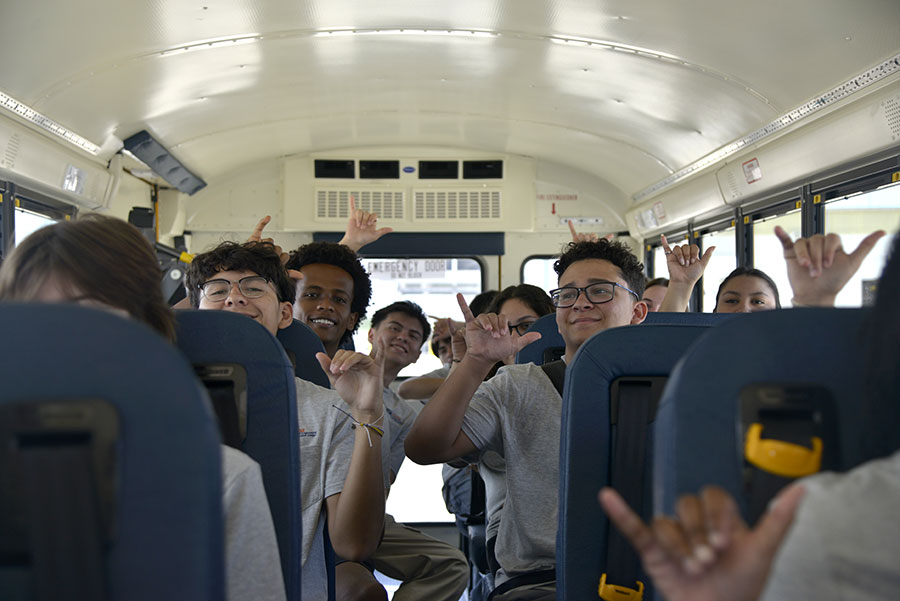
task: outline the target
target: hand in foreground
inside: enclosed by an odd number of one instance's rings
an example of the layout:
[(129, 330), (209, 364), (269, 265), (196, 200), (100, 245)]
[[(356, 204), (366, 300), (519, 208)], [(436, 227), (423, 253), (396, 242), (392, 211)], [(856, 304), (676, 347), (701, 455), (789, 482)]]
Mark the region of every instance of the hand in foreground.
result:
[(373, 242), (379, 239), (386, 234), (393, 232), (393, 228), (386, 228), (376, 229), (378, 217), (377, 213), (372, 213), (356, 209), (355, 198), (351, 195), (349, 200), (350, 204), (350, 215), (344, 236), (339, 243), (346, 246), (355, 252), (360, 250), (364, 246)]
[[(289, 260), (289, 254), (284, 252), (282, 248), (274, 242), (274, 238), (262, 238), (263, 230), (271, 222), (271, 217), (266, 215), (258, 222), (247, 241), (248, 242), (267, 243), (273, 246), (276, 254), (278, 254), (283, 265)], [(304, 276), (299, 270), (287, 269), (288, 276), (294, 280), (301, 280)]]
[(862, 262), (885, 232), (880, 230), (866, 236), (855, 250), (849, 254), (844, 251), (840, 238), (837, 234), (817, 235), (792, 241), (790, 235), (778, 225), (774, 231), (782, 246), (789, 279), (793, 292), (793, 305), (798, 306), (834, 306), (835, 297), (858, 269)]
[(627, 505), (618, 493), (608, 487), (599, 492), (600, 504), (611, 520), (640, 555), (646, 573), (652, 578), (655, 588), (669, 601), (753, 601), (758, 599), (765, 585), (774, 556), (789, 528), (804, 491), (801, 485), (793, 485), (780, 493), (756, 527), (750, 530), (741, 518), (735, 500), (720, 487), (707, 487), (697, 496), (687, 495), (678, 500), (677, 518), (657, 517), (649, 527)]
[[(520, 336), (513, 335), (509, 327), (507, 318), (504, 314), (484, 313), (476, 317), (472, 313), (462, 294), (457, 294), (457, 300), (464, 316), (466, 325), (465, 332), (466, 355), (487, 363), (491, 365), (496, 362), (516, 353), (527, 345), (540, 339), (542, 334), (535, 332), (530, 332)], [(456, 356), (456, 348), (454, 348), (454, 359)]]
[(315, 355), (330, 381), (332, 386), (352, 409), (355, 419), (366, 422), (376, 419), (383, 414), (382, 397), (383, 386), (384, 348), (383, 342), (377, 340), (373, 356), (346, 350), (338, 350), (333, 358), (321, 352)]

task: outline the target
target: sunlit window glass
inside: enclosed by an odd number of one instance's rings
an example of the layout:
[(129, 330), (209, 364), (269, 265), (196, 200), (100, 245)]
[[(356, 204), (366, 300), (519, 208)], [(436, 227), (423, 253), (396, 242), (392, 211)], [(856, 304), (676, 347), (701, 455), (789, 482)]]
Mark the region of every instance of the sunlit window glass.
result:
[(18, 208), (15, 209), (15, 245), (17, 245), (32, 233), (42, 228), (56, 223), (55, 220), (45, 216)]
[(774, 227), (780, 226), (795, 240), (800, 237), (802, 229), (802, 219), (800, 210), (796, 210), (782, 215), (755, 222), (753, 227), (754, 239), (753, 243), (754, 257), (754, 267), (761, 270), (771, 277), (777, 286), (782, 307), (791, 307), (792, 292), (783, 255), (783, 247), (774, 233)]
[(892, 237), (900, 224), (900, 185), (892, 185), (869, 192), (830, 201), (825, 208), (825, 219), (826, 233), (835, 233), (840, 234), (845, 251), (852, 252), (866, 235), (878, 229), (884, 230), (889, 234), (880, 240), (864, 261), (857, 273), (851, 278), (836, 299), (836, 306), (860, 306), (863, 302), (863, 289), (868, 284), (874, 283), (880, 276), (889, 252)]
[(546, 291), (557, 288), (558, 277), (553, 268), (553, 265), (557, 259), (556, 257), (545, 258), (543, 257), (533, 257), (528, 259), (524, 262), (522, 283), (533, 285), (541, 288)]
[(665, 252), (663, 246), (658, 246), (653, 248), (653, 263), (654, 269), (651, 278), (669, 278)]
[(716, 248), (704, 273), (703, 280), (703, 311), (708, 313), (713, 311), (715, 307), (715, 297), (719, 286), (726, 276), (734, 270), (736, 265), (735, 228), (730, 228), (702, 236), (702, 248), (704, 252), (711, 246), (715, 246)]

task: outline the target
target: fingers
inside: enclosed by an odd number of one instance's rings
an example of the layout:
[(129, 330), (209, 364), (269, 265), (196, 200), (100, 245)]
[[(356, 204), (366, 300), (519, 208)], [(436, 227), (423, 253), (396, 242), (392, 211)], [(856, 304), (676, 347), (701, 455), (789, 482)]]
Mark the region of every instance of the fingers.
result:
[(700, 260), (705, 270), (716, 248), (714, 245), (708, 248), (700, 259)]
[(680, 498), (676, 505), (676, 512), (689, 545), (692, 558), (700, 564), (708, 564), (714, 560), (715, 556), (707, 537), (707, 530), (704, 513), (703, 506), (699, 497), (692, 495), (685, 495)]
[(373, 360), (368, 356), (358, 352), (340, 349), (335, 354), (331, 361), (329, 370), (331, 374), (337, 376), (357, 367), (363, 368), (368, 367)]
[(330, 371), (331, 363), (331, 359), (326, 353), (322, 352), (318, 352), (315, 356), (323, 370), (333, 384), (333, 380), (332, 375)]
[(578, 234), (574, 227), (573, 221), (572, 220), (568, 220), (568, 226), (570, 230), (572, 237), (573, 241), (577, 242), (579, 241)]
[(762, 519), (754, 532), (754, 537), (759, 545), (759, 552), (765, 557), (771, 558), (778, 549), (792, 522), (796, 511), (801, 501), (805, 491), (802, 485), (792, 485), (780, 493), (773, 501), (768, 512)]
[(724, 550), (730, 545), (735, 533), (746, 529), (735, 500), (722, 488), (715, 486), (707, 486), (700, 493), (704, 520), (709, 542), (716, 550)]
[(657, 516), (653, 521), (651, 526), (653, 534), (657, 543), (669, 557), (679, 562), (688, 573), (697, 574), (702, 570), (702, 564), (695, 559), (693, 551), (686, 534), (680, 523), (666, 516)]
[(483, 313), (475, 317), (475, 321), (482, 329), (491, 333), (493, 338), (499, 338), (503, 335), (509, 335), (508, 322), (505, 316), (492, 313)]
[(351, 218), (352, 219), (355, 217), (356, 213), (356, 208), (354, 196), (351, 194), (349, 197), (350, 212)]
[(271, 216), (266, 215), (258, 222), (250, 236), (247, 242), (259, 242), (261, 239), (262, 233), (267, 224), (271, 221)]
[(827, 268), (831, 267), (835, 256), (838, 251), (842, 250), (842, 245), (840, 237), (836, 234), (832, 233), (824, 236), (824, 247), (822, 252), (823, 256), (823, 267)]
[(630, 509), (620, 495), (613, 489), (606, 487), (599, 492), (598, 499), (603, 509), (613, 523), (639, 554), (643, 555), (652, 551), (657, 546), (653, 532), (647, 527), (636, 513)]
[(788, 253), (790, 251), (793, 249), (794, 244), (789, 234), (780, 226), (775, 226), (774, 233), (781, 243), (785, 254), (784, 255), (785, 258), (789, 258)]
[(472, 322), (475, 318), (461, 293), (457, 293), (457, 300), (460, 308), (464, 317), (466, 323)]
[(661, 234), (660, 236), (660, 240), (665, 253), (665, 254), (669, 255), (672, 251), (668, 242), (666, 236)]
[(605, 240), (610, 242), (614, 239), (615, 235), (614, 233), (610, 233), (604, 236), (604, 238)]
[(862, 262), (875, 246), (879, 239), (881, 239), (885, 234), (884, 230), (879, 230), (869, 235), (861, 241), (859, 245), (850, 255), (851, 262), (854, 266), (854, 273)]
[(305, 278), (303, 273), (298, 270), (291, 269), (287, 269), (287, 274), (295, 283)]

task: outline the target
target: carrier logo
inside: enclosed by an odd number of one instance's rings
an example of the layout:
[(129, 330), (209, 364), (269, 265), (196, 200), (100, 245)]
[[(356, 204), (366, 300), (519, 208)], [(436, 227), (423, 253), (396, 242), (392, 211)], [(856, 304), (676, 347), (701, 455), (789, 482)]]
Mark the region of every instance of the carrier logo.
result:
[(307, 437), (313, 437), (317, 436), (317, 431), (306, 431), (305, 429), (301, 428), (298, 431), (298, 435), (300, 438)]

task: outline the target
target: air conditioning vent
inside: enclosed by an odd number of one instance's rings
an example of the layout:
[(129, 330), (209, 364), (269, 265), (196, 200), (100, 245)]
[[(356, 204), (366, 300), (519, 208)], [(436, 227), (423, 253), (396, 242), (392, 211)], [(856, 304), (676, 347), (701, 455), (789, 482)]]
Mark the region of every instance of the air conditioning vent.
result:
[(449, 189), (414, 190), (414, 220), (424, 221), (449, 219), (456, 220), (498, 220), (502, 218), (501, 203), (501, 189), (479, 189), (471, 190)]
[(316, 190), (316, 221), (345, 220), (349, 217), (349, 199), (353, 196), (357, 209), (376, 213), (382, 220), (404, 219), (404, 192), (400, 190), (376, 189), (343, 189), (325, 188)]
[(5, 167), (11, 170), (15, 168), (16, 159), (18, 155), (20, 146), (20, 139), (18, 134), (14, 133), (9, 140), (6, 148), (4, 161)]
[(895, 140), (900, 136), (900, 95), (887, 99), (882, 103), (884, 114), (892, 134), (892, 139)]

